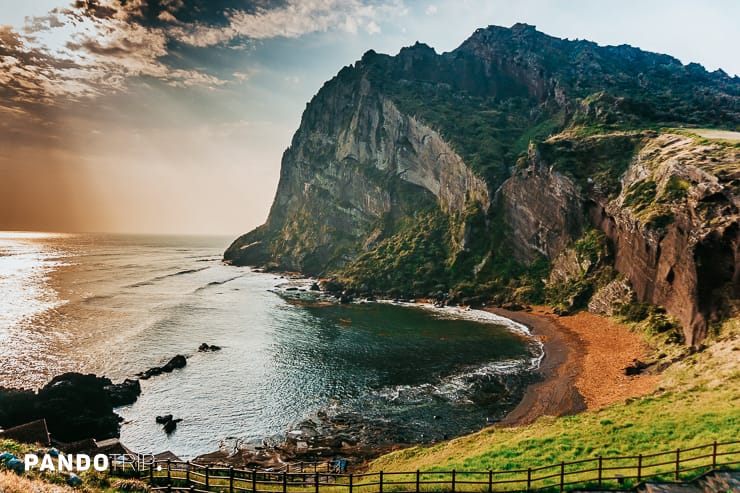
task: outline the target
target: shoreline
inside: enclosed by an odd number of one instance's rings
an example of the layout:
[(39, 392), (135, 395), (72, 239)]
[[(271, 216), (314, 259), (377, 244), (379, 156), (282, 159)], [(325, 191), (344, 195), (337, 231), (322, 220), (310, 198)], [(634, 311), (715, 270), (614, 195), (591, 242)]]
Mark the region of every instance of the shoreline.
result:
[(486, 308), (484, 310), (515, 321), (528, 327), (534, 337), (542, 343), (544, 353), (537, 371), (543, 379), (528, 386), (520, 403), (501, 420), (496, 426), (512, 427), (530, 424), (544, 415), (559, 416), (579, 413), (587, 409), (584, 399), (576, 387), (576, 380), (583, 367), (576, 355), (584, 353), (585, 347), (574, 333), (564, 330), (542, 314), (523, 311), (511, 311), (500, 308)]
[(637, 361), (649, 357), (650, 349), (639, 334), (630, 331), (628, 327), (601, 315), (584, 312), (566, 316), (556, 316), (548, 307), (533, 307), (531, 312), (514, 312), (498, 308), (486, 308), (485, 310), (527, 325), (535, 337), (543, 343), (545, 355), (538, 371), (543, 379), (527, 387), (522, 401), (502, 420), (494, 426), (511, 427), (529, 425), (544, 416), (564, 416), (601, 408), (618, 402), (648, 394), (657, 388), (661, 376), (649, 374), (626, 375), (625, 368)]
[[(429, 310), (450, 316), (483, 322), (499, 323), (529, 339), (540, 347), (540, 355), (532, 360), (533, 371), (540, 375), (540, 380), (527, 386), (519, 404), (494, 426), (516, 426), (529, 424), (544, 416), (561, 416), (575, 414), (650, 393), (661, 379), (658, 375), (643, 374), (628, 376), (623, 371), (637, 360), (649, 359), (650, 349), (639, 334), (632, 332), (627, 326), (602, 315), (584, 312), (563, 316), (555, 315), (549, 306), (534, 306), (527, 310), (513, 311), (498, 307), (464, 308), (453, 306), (438, 307), (424, 299), (405, 301), (378, 299), (370, 303), (387, 303)], [(291, 279), (291, 285), (315, 281)]]
[[(651, 392), (655, 388), (660, 377), (652, 375), (625, 376), (624, 371), (635, 359), (646, 358), (649, 350), (639, 334), (631, 332), (627, 326), (619, 324), (604, 316), (581, 312), (570, 316), (556, 316), (549, 307), (533, 307), (524, 311), (514, 311), (491, 307), (472, 309), (457, 307), (436, 307), (426, 301), (371, 300), (365, 303), (388, 303), (438, 312), (448, 316), (503, 324), (509, 330), (519, 333), (539, 346), (540, 354), (532, 360), (532, 371), (541, 378), (525, 387), (522, 400), (499, 421), (490, 425), (494, 427), (515, 427), (529, 425), (542, 417), (572, 415)], [(251, 451), (243, 450), (231, 458), (221, 452), (201, 456), (195, 460), (261, 463), (264, 467), (300, 460), (305, 456), (287, 442), (273, 448)], [(341, 456), (352, 460), (353, 469), (361, 470), (369, 461), (386, 453), (414, 445), (400, 442), (390, 443), (385, 446), (369, 446), (358, 442), (355, 446), (324, 450), (323, 457)], [(284, 285), (294, 287), (307, 281), (293, 279)], [(313, 301), (318, 304), (333, 304), (337, 302), (326, 298)], [(289, 294), (277, 287), (276, 294)], [(308, 301), (292, 298), (293, 302), (304, 303)]]

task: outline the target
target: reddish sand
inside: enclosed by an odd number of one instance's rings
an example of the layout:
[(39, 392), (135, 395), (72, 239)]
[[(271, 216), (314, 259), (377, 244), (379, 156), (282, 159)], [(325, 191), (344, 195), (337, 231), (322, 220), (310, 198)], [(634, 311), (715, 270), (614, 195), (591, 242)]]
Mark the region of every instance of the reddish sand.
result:
[(625, 376), (624, 368), (632, 364), (634, 359), (646, 360), (650, 350), (638, 334), (631, 332), (627, 327), (614, 322), (605, 317), (585, 312), (569, 316), (558, 317), (545, 307), (536, 307), (530, 312), (512, 312), (494, 308), (490, 311), (527, 325), (535, 336), (545, 344), (545, 357), (539, 370), (544, 380), (529, 387), (521, 403), (502, 421), (503, 425), (527, 424), (544, 415), (558, 416), (576, 413), (588, 409), (595, 409), (630, 398), (651, 393), (661, 377), (654, 375)]

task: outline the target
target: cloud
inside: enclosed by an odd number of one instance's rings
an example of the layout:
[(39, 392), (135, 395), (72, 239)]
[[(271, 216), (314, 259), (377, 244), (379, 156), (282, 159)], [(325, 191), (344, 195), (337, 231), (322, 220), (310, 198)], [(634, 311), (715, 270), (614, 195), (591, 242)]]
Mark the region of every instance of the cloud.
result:
[(371, 35), (381, 32), (379, 22), (386, 18), (405, 15), (408, 11), (400, 0), (391, 0), (381, 3), (371, 4), (358, 0), (289, 0), (282, 6), (270, 8), (258, 7), (253, 12), (245, 11), (230, 11), (227, 15), (228, 24), (224, 26), (210, 26), (197, 23), (186, 27), (173, 28), (168, 32), (179, 41), (196, 47), (207, 47), (227, 42), (235, 38), (266, 39), (279, 37), (296, 38), (306, 34), (336, 30), (349, 33), (356, 33), (360, 27)]
[(428, 15), (434, 15), (437, 13), (438, 9), (436, 5), (429, 5), (425, 10), (425, 14)]
[[(178, 64), (183, 59), (171, 50), (178, 44), (198, 48), (217, 46), (242, 49), (254, 41), (279, 37), (294, 38), (315, 32), (379, 33), (384, 19), (405, 15), (407, 11), (401, 0), (208, 0), (74, 0), (69, 8), (51, 10), (46, 16), (28, 17), (20, 33), (7, 26), (0, 26), (0, 106), (8, 111), (26, 111), (99, 96), (107, 93), (125, 90), (128, 80), (138, 77), (154, 78), (169, 86), (184, 88), (202, 87), (213, 89), (229, 82), (202, 69)], [(236, 72), (231, 81), (241, 83), (249, 78), (249, 72)]]

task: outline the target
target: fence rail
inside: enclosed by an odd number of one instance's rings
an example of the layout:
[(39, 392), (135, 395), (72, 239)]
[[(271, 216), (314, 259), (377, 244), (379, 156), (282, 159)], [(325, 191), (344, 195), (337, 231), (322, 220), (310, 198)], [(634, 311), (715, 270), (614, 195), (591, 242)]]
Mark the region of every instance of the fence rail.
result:
[(736, 469), (740, 464), (740, 441), (719, 442), (706, 445), (664, 452), (616, 457), (598, 457), (537, 467), (499, 471), (449, 471), (373, 472), (359, 474), (332, 472), (330, 463), (292, 464), (277, 470), (240, 469), (200, 465), (188, 462), (164, 461), (156, 462), (128, 472), (148, 481), (154, 491), (204, 493), (208, 492), (231, 493), (240, 492), (265, 493), (415, 493), (439, 491), (455, 493), (484, 493), (526, 491), (562, 491), (574, 487), (606, 489), (624, 489), (649, 479), (654, 480), (679, 482), (716, 469)]

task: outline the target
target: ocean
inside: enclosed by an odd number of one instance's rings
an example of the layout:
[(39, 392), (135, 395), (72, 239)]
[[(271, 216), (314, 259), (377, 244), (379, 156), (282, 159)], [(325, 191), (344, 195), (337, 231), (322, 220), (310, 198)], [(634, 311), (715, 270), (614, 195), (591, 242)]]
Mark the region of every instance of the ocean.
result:
[[(222, 264), (220, 255), (233, 238), (222, 237), (17, 233), (0, 233), (0, 386), (38, 388), (59, 373), (74, 371), (104, 375), (118, 382), (184, 353), (188, 359), (186, 368), (141, 382), (143, 393), (136, 403), (116, 410), (124, 418), (120, 440), (135, 452), (171, 451), (187, 459), (236, 442), (255, 442), (280, 437), (300, 423), (321, 414), (352, 416), (379, 423), (401, 443), (424, 443), (474, 431), (499, 418), (516, 404), (542, 353), (540, 348), (522, 333), (527, 329), (479, 311), (435, 310), (393, 303), (337, 304), (295, 303), (274, 289), (287, 281), (280, 276)], [(156, 415), (171, 414), (183, 420), (169, 437), (155, 421)], [(197, 352), (203, 342), (223, 347), (219, 352)]]

